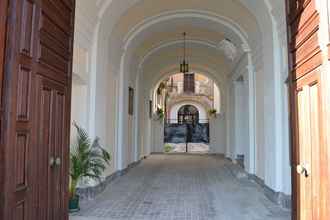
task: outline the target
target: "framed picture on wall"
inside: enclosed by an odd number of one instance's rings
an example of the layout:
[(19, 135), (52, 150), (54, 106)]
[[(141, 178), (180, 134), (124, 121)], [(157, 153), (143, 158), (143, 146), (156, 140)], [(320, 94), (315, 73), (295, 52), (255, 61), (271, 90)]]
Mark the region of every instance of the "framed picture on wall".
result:
[(129, 115), (133, 115), (134, 113), (134, 89), (130, 87), (129, 88), (129, 96), (128, 111)]
[(152, 118), (152, 107), (153, 103), (152, 100), (149, 100), (149, 118)]

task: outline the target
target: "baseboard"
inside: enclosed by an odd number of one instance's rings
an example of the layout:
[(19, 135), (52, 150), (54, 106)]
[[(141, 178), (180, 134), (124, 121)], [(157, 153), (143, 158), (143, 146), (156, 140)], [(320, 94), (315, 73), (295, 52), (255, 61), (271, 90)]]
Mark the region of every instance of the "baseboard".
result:
[(77, 193), (80, 197), (81, 200), (90, 200), (94, 199), (97, 195), (101, 194), (107, 187), (109, 185), (115, 180), (119, 177), (120, 177), (128, 173), (130, 169), (134, 168), (135, 167), (140, 164), (143, 159), (147, 159), (146, 158), (145, 156), (138, 161), (132, 163), (126, 168), (122, 170), (117, 171), (105, 178), (105, 180), (95, 186), (80, 188), (77, 189)]
[(248, 174), (249, 178), (253, 180), (255, 182), (260, 186), (261, 186), (264, 192), (264, 193), (270, 200), (284, 208), (289, 209), (291, 210), (292, 206), (292, 202), (291, 197), (290, 195), (287, 195), (281, 192), (277, 192), (272, 189), (265, 184), (264, 180), (263, 180), (255, 175)]

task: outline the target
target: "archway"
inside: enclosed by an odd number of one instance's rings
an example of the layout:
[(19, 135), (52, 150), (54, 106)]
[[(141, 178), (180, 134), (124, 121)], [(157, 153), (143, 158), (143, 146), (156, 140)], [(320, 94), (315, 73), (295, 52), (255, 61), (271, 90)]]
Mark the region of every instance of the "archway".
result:
[[(249, 172), (265, 180), (266, 184), (276, 191), (284, 191), (290, 193), (290, 182), (275, 181), (270, 175), (270, 172), (283, 177), (289, 169), (271, 164), (287, 164), (288, 155), (285, 151), (285, 144), (279, 144), (282, 140), (278, 138), (280, 136), (279, 129), (285, 122), (281, 116), (273, 110), (273, 106), (281, 106), (282, 98), (273, 101), (275, 96), (279, 97), (275, 90), (281, 91), (281, 85), (270, 83), (264, 87), (261, 81), (268, 80), (273, 83), (274, 76), (280, 72), (273, 70), (279, 66), (273, 55), (278, 48), (274, 42), (278, 40), (268, 36), (276, 37), (275, 28), (271, 25), (273, 16), (269, 13), (271, 7), (274, 3), (261, 4), (247, 3), (242, 0), (242, 5), (230, 5), (242, 13), (243, 20), (228, 13), (218, 10), (216, 6), (212, 11), (207, 3), (204, 9), (193, 10), (185, 10), (180, 3), (174, 11), (170, 4), (165, 12), (160, 9), (151, 10), (143, 17), (137, 16), (134, 22), (123, 15), (122, 23), (128, 24), (129, 28), (121, 27), (120, 21), (112, 31), (116, 33), (116, 37), (109, 40), (110, 50), (101, 54), (101, 58), (108, 53), (110, 58), (116, 61), (110, 65), (110, 70), (118, 73), (117, 81), (120, 86), (119, 96), (125, 100), (118, 100), (119, 106), (119, 114), (125, 114), (127, 106), (126, 86), (136, 85), (138, 97), (137, 108), (142, 113), (135, 116), (136, 131), (136, 144), (143, 155), (149, 155), (154, 144), (148, 138), (153, 135), (152, 122), (148, 116), (149, 101), (153, 98), (148, 87), (155, 84), (150, 83), (151, 75), (156, 75), (162, 70), (176, 64), (176, 58), (167, 59), (164, 54), (176, 53), (170, 50), (179, 40), (164, 33), (173, 31), (166, 28), (176, 23), (182, 22), (182, 26), (187, 27), (186, 18), (190, 18), (193, 23), (199, 19), (204, 27), (207, 22), (209, 26), (219, 27), (218, 32), (224, 32), (227, 38), (231, 40), (240, 50), (242, 44), (244, 57), (236, 69), (230, 68), (224, 71), (216, 65), (215, 56), (218, 60), (222, 59), (213, 53), (222, 39), (218, 34), (213, 32), (211, 36), (217, 36), (218, 40), (211, 42), (213, 39), (195, 34), (194, 39), (190, 39), (190, 43), (201, 46), (198, 50), (208, 47), (210, 53), (202, 53), (203, 55), (191, 57), (191, 62), (221, 70), (224, 79), (222, 83), (226, 85), (220, 88), (224, 90), (223, 102), (226, 107), (221, 111), (225, 114), (219, 118), (227, 120), (227, 132), (231, 129), (229, 117), (232, 110), (229, 105), (228, 88), (242, 73), (249, 84), (249, 106), (244, 108), (249, 109), (249, 131), (255, 131), (255, 135), (249, 135), (250, 154), (256, 158), (250, 162), (248, 168)], [(127, 129), (125, 115), (122, 115), (118, 122), (119, 131), (117, 149), (121, 151), (120, 146), (127, 146), (125, 133)], [(132, 2), (126, 13), (130, 14), (133, 10), (140, 12), (147, 1), (141, 1), (141, 5), (135, 7), (140, 1)], [(128, 163), (124, 157), (125, 152), (118, 154), (119, 161), (117, 167), (125, 167)], [(236, 155), (231, 155), (230, 148), (233, 144), (229, 142), (225, 145), (227, 149), (226, 155), (234, 159)], [(271, 151), (279, 146), (283, 148), (284, 158), (279, 151)], [(154, 59), (158, 55), (165, 60), (172, 60), (167, 63)], [(100, 37), (101, 41), (108, 38), (111, 32)], [(114, 53), (123, 49), (119, 57)], [(113, 13), (121, 19), (118, 14), (122, 9)], [(213, 54), (204, 59), (203, 54)], [(271, 122), (276, 122), (276, 128), (272, 127)], [(265, 102), (264, 94), (270, 99)], [(272, 117), (268, 117), (264, 112), (268, 112)], [(155, 38), (162, 42), (156, 43)], [(163, 32), (156, 27), (162, 27)], [(117, 41), (123, 38), (125, 42)], [(139, 16), (144, 13), (135, 13)], [(224, 66), (229, 63), (227, 59)], [(228, 77), (231, 73), (235, 76)], [(243, 44), (245, 38), (247, 44)], [(152, 63), (158, 64), (152, 67)], [(150, 42), (149, 46), (146, 42)]]
[(195, 106), (191, 105), (185, 105), (179, 108), (177, 115), (178, 119), (178, 123), (180, 124), (187, 123), (195, 124), (199, 122), (199, 111)]

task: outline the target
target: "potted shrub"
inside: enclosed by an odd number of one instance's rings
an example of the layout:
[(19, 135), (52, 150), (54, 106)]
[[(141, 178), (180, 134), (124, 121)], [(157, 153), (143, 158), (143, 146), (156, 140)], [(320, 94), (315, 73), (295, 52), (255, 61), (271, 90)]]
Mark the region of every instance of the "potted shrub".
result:
[(155, 120), (162, 120), (164, 117), (165, 116), (164, 111), (163, 109), (158, 107), (156, 111), (156, 116)]
[(165, 144), (164, 148), (164, 152), (166, 153), (170, 153), (173, 149), (173, 147), (169, 144)]
[(216, 118), (217, 110), (215, 109), (209, 109), (208, 112), (209, 117), (214, 118)]
[(96, 180), (101, 181), (101, 176), (107, 165), (109, 165), (111, 160), (111, 155), (105, 149), (100, 146), (99, 142), (99, 138), (97, 136), (92, 142), (86, 131), (75, 123), (74, 124), (77, 131), (77, 138), (76, 143), (72, 146), (70, 154), (70, 186), (69, 190), (70, 194), (69, 207), (70, 212), (74, 212), (79, 210), (79, 196), (77, 193), (77, 186), (79, 181), (84, 178), (90, 178)]

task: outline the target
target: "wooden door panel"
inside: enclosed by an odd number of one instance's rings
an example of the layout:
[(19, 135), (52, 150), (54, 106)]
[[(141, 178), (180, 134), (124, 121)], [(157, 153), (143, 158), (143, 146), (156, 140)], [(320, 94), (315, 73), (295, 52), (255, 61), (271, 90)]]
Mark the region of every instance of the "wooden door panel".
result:
[[(324, 95), (322, 95), (322, 89), (324, 84), (322, 74), (324, 61), (320, 43), (320, 24), (321, 16), (316, 7), (316, 0), (287, 0), (288, 10), (289, 49), (290, 57), (292, 114), (293, 142), (292, 164), (293, 170), (293, 196), (294, 200), (293, 209), (293, 220), (326, 220), (330, 218), (328, 205), (330, 200), (329, 189), (327, 189), (328, 181), (329, 168), (327, 163), (328, 159), (328, 153), (324, 139), (324, 135), (330, 135), (325, 133), (323, 117), (326, 113), (324, 111)], [(295, 168), (299, 165), (309, 166), (309, 176), (298, 175)]]
[[(65, 134), (66, 130), (66, 121), (69, 120), (67, 112), (67, 96), (66, 87), (52, 80), (39, 76), (38, 85), (38, 110), (38, 126), (40, 130), (38, 137), (38, 151), (41, 155), (39, 157), (44, 159), (40, 162), (40, 166), (43, 164), (47, 164), (47, 169), (41, 166), (38, 172), (43, 180), (40, 185), (39, 196), (39, 200), (44, 201), (41, 208), (39, 219), (55, 220), (64, 218), (67, 207), (67, 195), (68, 177), (67, 168), (63, 163), (68, 157), (67, 143)], [(55, 160), (60, 158), (60, 164), (50, 164), (52, 158)]]
[(23, 0), (22, 3), (22, 10), (21, 15), (22, 13), (21, 26), (21, 33), (20, 48), (20, 52), (30, 57), (32, 57), (33, 43), (33, 29), (34, 23), (35, 9), (36, 7), (34, 1), (27, 0)]
[[(3, 0), (1, 1), (0, 2), (0, 124), (4, 123), (3, 122), (3, 118), (2, 99), (2, 91), (4, 68), (5, 46), (6, 31), (7, 15), (7, 8), (8, 4), (7, 0)], [(5, 188), (5, 157), (5, 151), (4, 146), (3, 148), (1, 143), (0, 148), (0, 162), (0, 175), (0, 191), (4, 192)], [(5, 215), (4, 214), (4, 209), (5, 205), (4, 198), (0, 196), (0, 218)], [(1, 137), (0, 135), (0, 139), (2, 139)]]
[(296, 193), (297, 199), (296, 201), (297, 219), (302, 220), (326, 220), (326, 208), (322, 205), (322, 201), (327, 199), (327, 195), (322, 193), (327, 184), (322, 185), (322, 181), (325, 181), (325, 176), (321, 174), (323, 173), (327, 167), (321, 165), (326, 155), (326, 147), (322, 142), (322, 127), (323, 129), (321, 106), (322, 106), (321, 97), (320, 71), (316, 71), (297, 81), (295, 86), (295, 108), (296, 114), (295, 143), (294, 165), (295, 169), (299, 164), (309, 168), (310, 172), (308, 176), (302, 175), (295, 172), (296, 185), (297, 189)]
[[(53, 0), (8, 0), (8, 22), (6, 35), (7, 39), (6, 50), (5, 62), (3, 90), (1, 107), (4, 111), (2, 115), (5, 120), (1, 124), (1, 149), (5, 149), (0, 154), (0, 159), (4, 159), (4, 167), (1, 167), (1, 180), (6, 180), (0, 183), (4, 195), (0, 197), (0, 219), (13, 220), (63, 220), (68, 219), (67, 209), (68, 205), (68, 161), (69, 156), (70, 104), (71, 77), (74, 13), (74, 1)], [(52, 157), (61, 159), (62, 163), (55, 167), (49, 165)], [(3, 49), (3, 37), (0, 36), (1, 43), (0, 54)], [(2, 25), (4, 20), (1, 14), (0, 19)], [(5, 6), (5, 1), (1, 1), (0, 5)]]
[(49, 219), (48, 207), (52, 206), (51, 205), (51, 199), (50, 201), (51, 193), (51, 174), (51, 168), (49, 164), (51, 156), (53, 155), (51, 147), (51, 142), (50, 138), (51, 130), (51, 93), (51, 89), (46, 87), (41, 84), (39, 88), (37, 100), (38, 112), (39, 117), (38, 126), (40, 129), (37, 135), (38, 140), (37, 144), (38, 152), (38, 171), (39, 187), (37, 192), (38, 196), (38, 205), (39, 203), (37, 219)]
[[(299, 152), (297, 152), (297, 165), (306, 163), (310, 163), (310, 150), (309, 146), (310, 142), (309, 127), (310, 120), (309, 119), (309, 113), (308, 111), (309, 101), (307, 97), (309, 92), (304, 88), (299, 88), (297, 92), (297, 118), (298, 130), (299, 132), (297, 136), (299, 145)], [(299, 196), (300, 194), (299, 203), (300, 217), (297, 219), (304, 220), (312, 219), (312, 212), (310, 191), (308, 190), (311, 186), (311, 178), (306, 179), (306, 177), (298, 174), (297, 176), (299, 187)]]
[(63, 210), (67, 209), (66, 203), (64, 198), (67, 198), (67, 194), (66, 194), (68, 183), (67, 181), (68, 177), (66, 168), (62, 162), (68, 159), (69, 151), (66, 149), (67, 143), (65, 139), (66, 137), (64, 132), (66, 129), (66, 121), (69, 120), (68, 115), (66, 112), (67, 106), (67, 95), (66, 88), (59, 84), (52, 83), (53, 94), (53, 102), (52, 111), (55, 112), (54, 116), (54, 120), (52, 121), (53, 127), (53, 135), (54, 133), (53, 141), (54, 145), (53, 154), (54, 157), (59, 163), (53, 171), (53, 176), (54, 180), (52, 183), (53, 201), (54, 201), (52, 209), (53, 213), (51, 219), (55, 220), (63, 218), (64, 216)]
[[(33, 191), (34, 187), (33, 177), (34, 173), (29, 169), (33, 167), (34, 146), (33, 131), (33, 121), (34, 117), (29, 113), (33, 111), (34, 102), (32, 89), (32, 74), (33, 70), (32, 59), (33, 50), (31, 46), (33, 39), (28, 37), (29, 33), (28, 28), (32, 29), (35, 14), (35, 10), (30, 10), (35, 6), (33, 1), (24, 0), (20, 1), (10, 2), (10, 8), (12, 15), (16, 18), (8, 29), (10, 33), (16, 33), (10, 40), (8, 39), (6, 47), (11, 49), (8, 60), (6, 55), (5, 64), (12, 62), (9, 68), (5, 68), (4, 95), (2, 106), (4, 112), (3, 116), (7, 119), (2, 124), (2, 130), (7, 132), (2, 134), (3, 144), (5, 151), (5, 158), (6, 162), (5, 167), (6, 180), (4, 188), (5, 192), (11, 193), (4, 202), (4, 211), (5, 219), (14, 219), (20, 220), (33, 218), (33, 207), (34, 195)], [(21, 39), (19, 35), (25, 35)], [(11, 172), (7, 171), (10, 166)]]
[(315, 0), (297, 1), (291, 0), (287, 0), (290, 4), (289, 12), (288, 17), (288, 23), (290, 32), (289, 41), (291, 65), (291, 73), (293, 79), (298, 79), (311, 72), (321, 65), (322, 65), (322, 56), (320, 47), (318, 39), (320, 20), (320, 16), (316, 8), (315, 4)]

